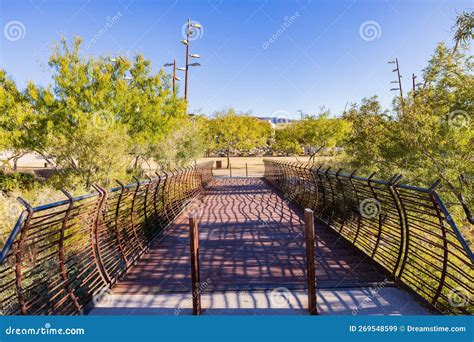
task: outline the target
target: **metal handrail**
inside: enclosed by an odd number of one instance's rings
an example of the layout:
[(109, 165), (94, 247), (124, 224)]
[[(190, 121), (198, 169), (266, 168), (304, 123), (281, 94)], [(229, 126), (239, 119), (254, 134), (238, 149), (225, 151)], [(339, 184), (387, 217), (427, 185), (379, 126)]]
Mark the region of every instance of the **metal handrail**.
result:
[(143, 253), (152, 241), (158, 237), (166, 227), (190, 202), (189, 200), (199, 195), (211, 180), (212, 162), (206, 162), (143, 181), (138, 180), (134, 183), (106, 190), (95, 185), (96, 192), (76, 197), (66, 195), (68, 199), (32, 208), (20, 199), (25, 208), (21, 214), (0, 253), (0, 313), (6, 315), (81, 314), (83, 309), (97, 294), (101, 294), (114, 284)]
[(298, 165), (281, 161), (264, 160), (265, 170), (264, 178), (303, 208), (310, 207), (319, 221), (327, 225), (387, 270), (394, 278), (441, 312), (459, 314), (474, 314), (473, 292), (474, 274), (474, 259), (472, 251), (456, 225), (436, 190), (440, 182), (435, 182), (430, 188), (424, 188), (398, 183), (401, 175), (395, 175), (388, 181), (375, 179), (373, 174), (367, 178), (355, 176), (355, 171), (349, 174), (320, 167)]

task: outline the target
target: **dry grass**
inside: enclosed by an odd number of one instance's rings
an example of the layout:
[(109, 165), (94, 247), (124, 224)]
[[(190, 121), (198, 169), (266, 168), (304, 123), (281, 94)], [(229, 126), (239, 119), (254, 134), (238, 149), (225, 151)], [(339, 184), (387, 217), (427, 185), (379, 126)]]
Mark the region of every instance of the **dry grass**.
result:
[[(231, 157), (230, 161), (232, 169), (232, 177), (246, 177), (246, 166), (247, 164), (248, 176), (258, 177), (262, 177), (264, 173), (264, 168), (263, 159), (280, 160), (291, 162), (308, 162), (309, 158), (305, 156), (301, 157)], [(224, 157), (211, 157), (198, 159), (199, 162), (214, 160), (213, 173), (216, 176), (230, 176), (230, 169), (227, 169), (227, 159)], [(335, 159), (334, 157), (324, 156), (322, 157), (317, 157), (316, 162), (317, 165), (322, 164), (330, 164), (334, 163)], [(216, 161), (222, 161), (222, 169), (216, 169)]]

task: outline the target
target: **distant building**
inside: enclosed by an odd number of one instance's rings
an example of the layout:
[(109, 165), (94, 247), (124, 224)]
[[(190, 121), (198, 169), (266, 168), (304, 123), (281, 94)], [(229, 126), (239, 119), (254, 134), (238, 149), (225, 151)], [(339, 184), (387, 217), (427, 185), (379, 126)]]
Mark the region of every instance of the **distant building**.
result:
[(278, 126), (285, 125), (298, 120), (291, 119), (284, 117), (257, 117), (259, 116), (255, 117), (263, 121), (269, 122), (272, 127), (272, 128), (276, 129)]

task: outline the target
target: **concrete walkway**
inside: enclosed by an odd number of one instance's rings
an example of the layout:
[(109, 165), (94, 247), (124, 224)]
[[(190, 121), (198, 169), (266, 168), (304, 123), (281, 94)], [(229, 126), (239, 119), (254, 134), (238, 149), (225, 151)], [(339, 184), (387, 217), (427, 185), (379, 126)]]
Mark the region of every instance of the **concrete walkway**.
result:
[[(373, 288), (318, 290), (318, 314), (323, 315), (429, 315), (430, 311), (416, 303), (409, 294), (394, 287), (390, 287), (377, 290)], [(307, 315), (307, 293), (303, 291), (293, 291), (283, 288), (278, 288), (273, 290), (263, 291), (220, 292), (206, 293), (202, 295), (202, 306), (204, 315)], [(117, 294), (110, 292), (103, 295), (93, 306), (88, 308), (88, 314), (93, 315), (190, 315), (192, 311), (192, 302), (190, 294), (182, 293), (150, 294), (137, 295)]]

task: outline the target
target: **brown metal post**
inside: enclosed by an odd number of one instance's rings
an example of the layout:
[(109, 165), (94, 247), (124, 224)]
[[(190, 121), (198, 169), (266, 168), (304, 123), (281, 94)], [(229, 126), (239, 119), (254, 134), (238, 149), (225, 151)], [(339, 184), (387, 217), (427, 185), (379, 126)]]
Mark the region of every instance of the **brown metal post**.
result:
[(315, 262), (315, 254), (314, 247), (315, 249), (314, 230), (314, 215), (312, 210), (306, 207), (304, 214), (306, 237), (306, 250), (307, 272), (308, 301), (308, 308), (310, 315), (317, 315), (317, 298), (316, 285)]
[(190, 19), (188, 18), (187, 26), (186, 43), (186, 57), (185, 62), (186, 60), (185, 73), (185, 99), (187, 102), (188, 94), (188, 79), (189, 59), (189, 49), (190, 39), (189, 41), (190, 28), (191, 24), (190, 23)]
[(248, 178), (248, 163), (246, 163), (246, 178)]
[(401, 76), (398, 59), (397, 57), (396, 59), (397, 73), (399, 86), (400, 96), (401, 109), (403, 113), (404, 107), (404, 103), (403, 92), (402, 87)]
[(173, 77), (172, 84), (173, 94), (174, 96), (176, 92), (175, 90), (176, 86), (175, 82), (176, 84), (176, 59), (174, 59), (173, 62)]
[(200, 281), (199, 258), (199, 247), (198, 226), (196, 214), (195, 212), (192, 212), (189, 217), (189, 224), (190, 244), (191, 266), (192, 290), (193, 315), (201, 315), (201, 298)]
[(230, 178), (232, 178), (232, 167), (230, 163), (229, 165), (229, 170)]

